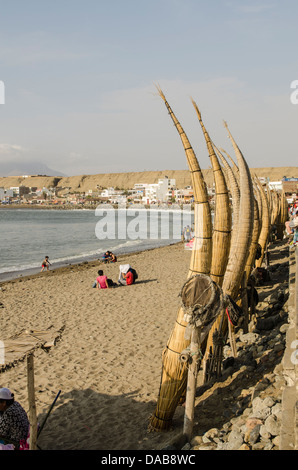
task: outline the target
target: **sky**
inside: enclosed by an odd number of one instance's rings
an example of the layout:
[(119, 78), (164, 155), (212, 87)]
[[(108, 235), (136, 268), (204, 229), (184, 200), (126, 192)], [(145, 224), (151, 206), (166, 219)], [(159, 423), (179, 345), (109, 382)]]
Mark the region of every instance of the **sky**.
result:
[(198, 104), (205, 125), (215, 145), (234, 156), (231, 144), (223, 124), (224, 119), (250, 167), (298, 166), (296, 137), (298, 118), (298, 104), (293, 102), (291, 84), (298, 79), (297, 38), (298, 1), (294, 0), (149, 0), (12, 0), (2, 3), (0, 10), (0, 80), (3, 85), (5, 102), (0, 104), (0, 175), (12, 164), (43, 164), (65, 175), (188, 169), (182, 143), (156, 87), (160, 86), (189, 139), (202, 169), (211, 167), (207, 149), (191, 98)]

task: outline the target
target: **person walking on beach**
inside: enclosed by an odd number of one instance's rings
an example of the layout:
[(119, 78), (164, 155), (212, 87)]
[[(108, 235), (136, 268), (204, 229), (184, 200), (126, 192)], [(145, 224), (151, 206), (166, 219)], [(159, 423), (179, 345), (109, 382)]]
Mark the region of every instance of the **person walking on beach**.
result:
[(41, 272), (44, 271), (45, 267), (48, 271), (49, 270), (49, 266), (52, 264), (49, 262), (49, 257), (47, 256), (45, 256), (45, 258), (43, 262), (42, 263), (42, 267)]

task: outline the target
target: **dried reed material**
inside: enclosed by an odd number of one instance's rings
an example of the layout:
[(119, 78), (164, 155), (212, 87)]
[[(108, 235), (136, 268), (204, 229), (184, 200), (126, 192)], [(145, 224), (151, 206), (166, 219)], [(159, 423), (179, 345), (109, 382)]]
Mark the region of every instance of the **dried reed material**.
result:
[(237, 159), (239, 171), (240, 195), (240, 202), (239, 209), (241, 216), (241, 220), (238, 226), (238, 231), (236, 243), (237, 249), (230, 255), (223, 284), (223, 289), (224, 293), (229, 295), (235, 300), (238, 294), (239, 289), (249, 252), (249, 248), (251, 243), (252, 238), (254, 214), (254, 203), (253, 186), (250, 171), (241, 151), (229, 130), (226, 122), (224, 122), (225, 127), (231, 140)]
[(239, 186), (239, 169), (238, 167), (232, 158), (225, 150), (221, 148), (221, 151), (226, 154), (226, 155), (232, 164), (233, 165), (231, 167)]
[(281, 220), (281, 224), (283, 225), (283, 229), (284, 229), (284, 225), (287, 220), (288, 220), (289, 210), (289, 205), (284, 191), (282, 191), (281, 196), (280, 210)]
[(266, 184), (266, 193), (268, 202), (269, 212), (271, 213), (273, 205), (273, 198), (272, 193), (270, 189), (268, 184)]
[(257, 201), (259, 214), (260, 224), (260, 232), (261, 230), (262, 222), (262, 218), (263, 210), (261, 194), (258, 186), (256, 183), (255, 178), (253, 178), (253, 184), (255, 197)]
[(277, 221), (280, 211), (280, 199), (279, 195), (275, 190), (271, 191), (267, 187), (267, 194), (268, 206), (270, 217), (270, 221), (271, 225), (275, 225)]
[(246, 280), (248, 280), (251, 274), (255, 261), (256, 254), (261, 226), (261, 221), (259, 216), (259, 212), (258, 203), (256, 198), (254, 198), (254, 217), (253, 226), (252, 239), (251, 244), (249, 248), (249, 253), (245, 268), (246, 278)]
[[(213, 281), (222, 286), (224, 276), (228, 260), (230, 249), (231, 238), (232, 220), (228, 189), (225, 177), (222, 169), (220, 165), (211, 140), (202, 120), (202, 117), (198, 107), (192, 98), (192, 103), (196, 111), (199, 122), (201, 126), (206, 143), (213, 171), (215, 186), (215, 213), (213, 227), (213, 245), (211, 271), (210, 276)], [(203, 361), (205, 374), (209, 374), (207, 367), (207, 363), (209, 355), (213, 356), (216, 348), (215, 333), (219, 331), (222, 320), (220, 314), (214, 322), (207, 337), (207, 343), (203, 342), (201, 350), (206, 352)]]
[(237, 176), (236, 178), (235, 173), (230, 166), (228, 162), (222, 153), (213, 143), (213, 146), (217, 153), (226, 171), (228, 185), (232, 197), (233, 217), (232, 224), (231, 241), (230, 246), (231, 246), (229, 255), (231, 256), (231, 250), (235, 250), (235, 244), (237, 236), (238, 230), (239, 214), (240, 194), (239, 183), (238, 185), (239, 173), (237, 168)]
[(209, 135), (204, 125), (200, 111), (195, 101), (192, 98), (192, 103), (196, 111), (203, 133), (211, 162), (214, 177), (215, 187), (215, 213), (213, 227), (213, 238), (212, 259), (210, 275), (211, 279), (221, 286), (226, 268), (230, 249), (231, 233), (231, 210), (229, 200), (229, 195), (225, 177), (216, 155)]
[[(149, 426), (151, 430), (159, 431), (169, 429), (173, 416), (181, 398), (185, 394), (187, 379), (187, 370), (186, 365), (180, 362), (180, 354), (190, 345), (190, 338), (185, 338), (185, 334), (187, 323), (184, 319), (184, 312), (182, 306), (178, 311), (176, 322), (172, 331), (162, 358), (162, 373), (158, 399), (155, 411), (150, 420)], [(206, 274), (210, 273), (212, 250), (212, 225), (211, 212), (208, 199), (207, 188), (199, 165), (196, 156), (188, 139), (183, 129), (166, 99), (160, 87), (157, 87), (159, 94), (164, 101), (170, 116), (178, 132), (183, 145), (191, 175), (194, 193), (195, 238), (194, 245), (192, 252), (189, 271), (188, 278), (197, 273)]]
[(256, 267), (261, 267), (269, 238), (270, 228), (270, 217), (268, 200), (264, 189), (258, 178), (255, 175), (255, 181), (259, 189), (262, 202), (262, 218), (261, 220), (262, 224), (258, 242), (262, 249), (262, 253), (260, 258), (255, 263)]
[(283, 238), (284, 233), (285, 229), (285, 223), (288, 219), (289, 214), (288, 211), (289, 205), (285, 195), (285, 194), (284, 190), (280, 195), (280, 208), (278, 216), (276, 221), (277, 231), (277, 237), (282, 240)]

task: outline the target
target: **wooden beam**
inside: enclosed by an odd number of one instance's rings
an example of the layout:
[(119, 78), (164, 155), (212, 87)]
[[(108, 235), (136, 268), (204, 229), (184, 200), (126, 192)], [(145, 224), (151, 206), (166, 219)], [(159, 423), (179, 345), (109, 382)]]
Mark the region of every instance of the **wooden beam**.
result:
[(30, 439), (29, 446), (30, 450), (37, 450), (37, 419), (36, 408), (35, 397), (34, 374), (34, 357), (33, 352), (27, 356), (27, 385), (28, 393), (29, 411), (30, 433)]

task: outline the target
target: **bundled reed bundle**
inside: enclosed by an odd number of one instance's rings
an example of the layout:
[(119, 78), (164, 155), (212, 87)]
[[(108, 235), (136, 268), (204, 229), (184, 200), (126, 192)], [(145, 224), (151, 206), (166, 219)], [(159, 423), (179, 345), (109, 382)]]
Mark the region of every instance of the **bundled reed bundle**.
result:
[[(203, 133), (206, 143), (213, 171), (215, 186), (215, 211), (213, 227), (213, 241), (212, 260), (210, 278), (220, 286), (222, 286), (224, 276), (228, 260), (230, 249), (232, 221), (228, 188), (224, 174), (219, 162), (209, 135), (203, 123), (201, 114), (197, 105), (192, 98), (192, 102), (197, 114)], [(210, 364), (209, 358), (214, 356), (216, 345), (216, 338), (221, 326), (222, 320), (220, 315), (214, 322), (208, 335), (207, 344), (202, 344), (205, 354), (203, 362), (204, 366), (204, 376), (208, 375), (207, 364)]]
[(238, 167), (230, 155), (223, 149), (221, 149), (222, 152), (226, 154), (226, 155), (230, 161), (232, 165), (231, 167), (236, 179), (239, 185), (239, 169)]
[(272, 191), (270, 189), (268, 183), (266, 186), (266, 193), (268, 204), (270, 214), (271, 214), (273, 205), (274, 203), (274, 197), (272, 195)]
[(237, 159), (239, 171), (239, 176), (240, 196), (239, 211), (241, 218), (239, 218), (236, 241), (235, 245), (235, 249), (231, 249), (228, 263), (223, 283), (223, 291), (234, 299), (238, 298), (237, 297), (247, 260), (252, 239), (254, 212), (254, 203), (253, 186), (250, 171), (246, 162), (235, 140), (230, 132), (226, 123), (224, 123), (233, 146)]
[(246, 280), (248, 280), (251, 274), (255, 261), (258, 244), (259, 237), (261, 229), (261, 219), (260, 221), (258, 202), (256, 198), (254, 198), (254, 215), (253, 228), (251, 245), (250, 245), (248, 258), (245, 266)]
[[(185, 335), (187, 324), (184, 318), (184, 310), (180, 306), (175, 324), (162, 357), (162, 372), (160, 388), (155, 411), (153, 415), (150, 419), (150, 429), (158, 431), (169, 429), (173, 416), (181, 398), (185, 393), (187, 378), (187, 366), (180, 362), (180, 353), (187, 348), (190, 343), (190, 338)], [(195, 237), (189, 269), (188, 278), (199, 273), (209, 275), (211, 266), (212, 248), (212, 221), (206, 185), (194, 151), (183, 129), (168, 103), (160, 87), (157, 87), (159, 94), (164, 101), (165, 105), (181, 139), (191, 174), (194, 196)]]
[(270, 221), (271, 225), (275, 225), (277, 222), (278, 217), (280, 212), (280, 200), (279, 195), (275, 190), (271, 191), (267, 187), (267, 194), (269, 213), (271, 214)]
[(231, 247), (235, 247), (235, 238), (237, 235), (239, 216), (240, 191), (238, 182), (239, 174), (237, 167), (237, 178), (225, 157), (219, 149), (213, 144), (213, 146), (217, 153), (223, 165), (225, 171), (229, 189), (231, 194), (232, 200), (233, 217), (232, 221), (231, 244), (230, 242)]
[(192, 98), (192, 102), (195, 109), (203, 132), (212, 166), (215, 185), (215, 211), (213, 227), (213, 238), (212, 259), (210, 276), (212, 280), (222, 286), (223, 278), (226, 268), (230, 249), (231, 233), (231, 210), (229, 200), (229, 194), (225, 178), (212, 144), (211, 140), (202, 120), (201, 114), (197, 105)]
[(288, 219), (288, 202), (285, 195), (284, 191), (283, 190), (280, 196), (280, 210), (277, 219), (276, 223), (277, 225), (277, 235), (280, 240), (282, 241), (285, 228), (285, 223)]
[(270, 217), (268, 200), (264, 189), (262, 185), (257, 177), (255, 177), (255, 181), (259, 191), (262, 203), (262, 221), (261, 219), (262, 224), (258, 242), (261, 247), (262, 251), (261, 257), (255, 263), (256, 267), (261, 267), (262, 265), (269, 238), (270, 228)]

